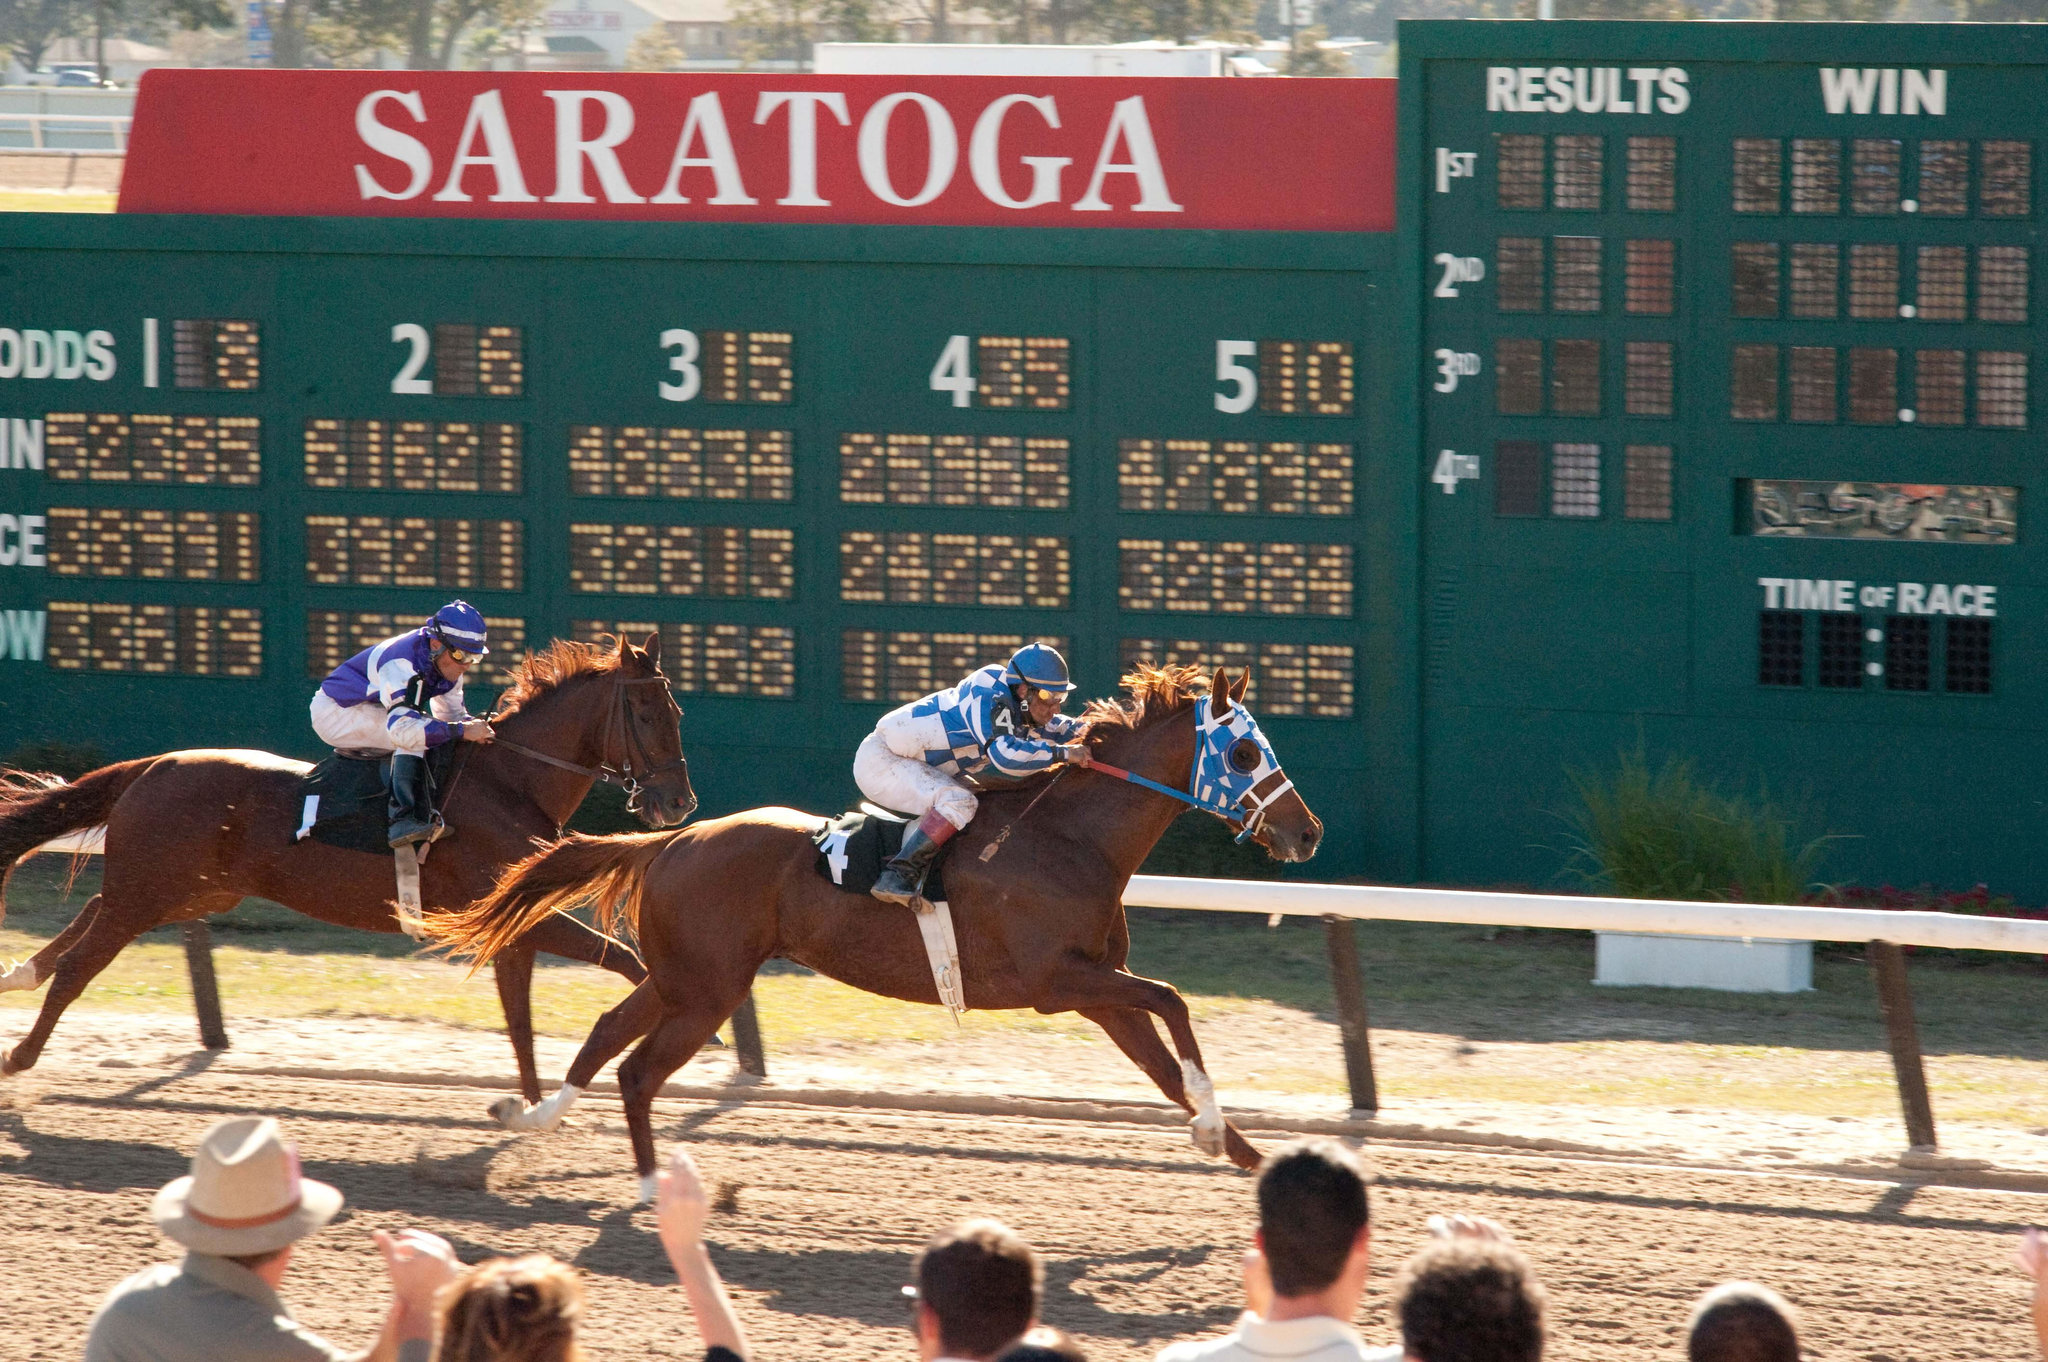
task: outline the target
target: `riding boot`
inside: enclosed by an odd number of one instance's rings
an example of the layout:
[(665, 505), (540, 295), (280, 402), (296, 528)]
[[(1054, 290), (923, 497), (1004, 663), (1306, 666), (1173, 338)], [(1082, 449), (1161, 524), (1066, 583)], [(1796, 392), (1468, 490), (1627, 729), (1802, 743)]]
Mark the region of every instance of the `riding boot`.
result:
[(433, 807), (433, 783), (425, 757), (403, 752), (393, 753), (390, 770), (389, 843), (394, 848), (438, 839), (446, 831)]
[(927, 811), (918, 822), (907, 829), (897, 855), (890, 860), (871, 890), (871, 894), (882, 901), (901, 904), (913, 904), (919, 894), (925, 874), (943, 844), (957, 831), (951, 823), (935, 811)]

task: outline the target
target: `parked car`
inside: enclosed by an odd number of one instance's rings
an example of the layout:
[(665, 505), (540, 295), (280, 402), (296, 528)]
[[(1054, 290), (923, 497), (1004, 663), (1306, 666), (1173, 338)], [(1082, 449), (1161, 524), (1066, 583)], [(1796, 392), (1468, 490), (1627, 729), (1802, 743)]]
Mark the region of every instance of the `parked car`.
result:
[(71, 65), (52, 68), (53, 76), (52, 85), (61, 88), (117, 88), (117, 83), (111, 79), (101, 80), (96, 67)]

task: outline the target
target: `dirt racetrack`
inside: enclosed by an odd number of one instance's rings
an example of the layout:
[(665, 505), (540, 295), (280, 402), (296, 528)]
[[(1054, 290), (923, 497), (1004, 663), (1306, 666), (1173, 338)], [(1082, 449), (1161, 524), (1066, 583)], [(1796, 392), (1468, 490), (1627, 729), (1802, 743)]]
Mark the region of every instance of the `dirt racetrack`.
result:
[[(301, 1318), (346, 1347), (367, 1343), (384, 1290), (368, 1227), (419, 1223), (447, 1235), (464, 1258), (543, 1249), (577, 1264), (588, 1281), (591, 1358), (695, 1357), (694, 1334), (632, 1184), (614, 1099), (593, 1100), (571, 1130), (516, 1140), (483, 1121), (477, 1090), (208, 1073), (197, 1063), (182, 1072), (36, 1071), (0, 1087), (0, 1197), (8, 1227), (0, 1252), (0, 1359), (75, 1359), (93, 1306), (111, 1284), (168, 1252), (147, 1217), (150, 1192), (185, 1169), (195, 1136), (219, 1115), (269, 1111), (285, 1119), (312, 1175), (340, 1185), (349, 1199), (343, 1218), (304, 1247), (285, 1287)], [(712, 1217), (714, 1257), (735, 1291), (758, 1358), (911, 1358), (898, 1289), (916, 1247), (935, 1226), (973, 1214), (995, 1214), (1021, 1229), (1047, 1258), (1047, 1320), (1084, 1336), (1093, 1359), (1146, 1359), (1167, 1342), (1223, 1328), (1239, 1309), (1238, 1256), (1249, 1232), (1251, 1180), (1196, 1153), (1181, 1132), (1119, 1125), (664, 1101), (657, 1110), (662, 1139), (687, 1139), (713, 1183), (737, 1187), (737, 1209)], [(1680, 1358), (1683, 1315), (1700, 1289), (1734, 1275), (1770, 1282), (1804, 1307), (1809, 1357), (1894, 1361), (2032, 1356), (2024, 1280), (2009, 1262), (2019, 1228), (2048, 1214), (2039, 1194), (1384, 1145), (1374, 1147), (1376, 1258), (1364, 1329), (1370, 1342), (1395, 1342), (1386, 1306), (1393, 1277), (1433, 1212), (1487, 1213), (1508, 1225), (1535, 1259), (1550, 1292), (1554, 1359)]]

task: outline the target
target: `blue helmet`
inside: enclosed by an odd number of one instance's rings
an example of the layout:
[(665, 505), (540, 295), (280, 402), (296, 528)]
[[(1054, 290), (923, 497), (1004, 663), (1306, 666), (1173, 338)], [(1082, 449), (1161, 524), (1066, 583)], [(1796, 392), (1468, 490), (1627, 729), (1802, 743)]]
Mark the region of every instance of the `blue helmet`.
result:
[(1005, 668), (1003, 680), (1012, 685), (1022, 684), (1057, 694), (1065, 694), (1074, 690), (1066, 662), (1055, 648), (1043, 643), (1029, 643), (1015, 652)]
[(475, 607), (464, 601), (455, 600), (438, 610), (426, 626), (428, 633), (448, 646), (480, 657), (488, 654), (486, 620)]

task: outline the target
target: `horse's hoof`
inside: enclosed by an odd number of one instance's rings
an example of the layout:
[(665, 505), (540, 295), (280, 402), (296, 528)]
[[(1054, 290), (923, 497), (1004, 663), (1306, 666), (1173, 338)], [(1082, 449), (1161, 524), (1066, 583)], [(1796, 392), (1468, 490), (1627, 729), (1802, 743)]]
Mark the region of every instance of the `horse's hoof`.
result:
[(1197, 1121), (1191, 1123), (1191, 1134), (1196, 1147), (1203, 1153), (1213, 1157), (1223, 1155), (1226, 1151), (1225, 1127), (1221, 1123), (1209, 1126)]
[(524, 1117), (526, 1108), (522, 1098), (515, 1096), (506, 1096), (492, 1103), (488, 1110), (491, 1117), (502, 1127), (515, 1130), (525, 1128), (518, 1122), (518, 1118)]
[(652, 1173), (639, 1175), (639, 1197), (638, 1204), (642, 1206), (654, 1205), (658, 1195), (658, 1180), (656, 1175)]

